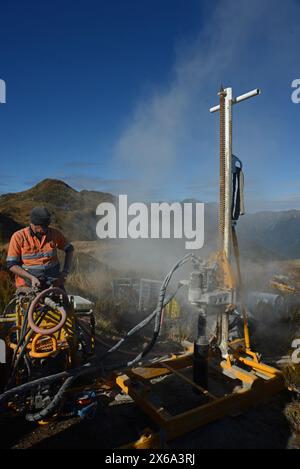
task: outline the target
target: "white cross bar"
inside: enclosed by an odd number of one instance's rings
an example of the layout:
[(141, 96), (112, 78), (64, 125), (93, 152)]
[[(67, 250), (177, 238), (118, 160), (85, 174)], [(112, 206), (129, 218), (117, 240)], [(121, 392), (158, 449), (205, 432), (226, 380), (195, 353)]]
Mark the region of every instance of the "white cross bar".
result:
[[(261, 90), (259, 89), (255, 89), (251, 91), (239, 96), (240, 97), (234, 98), (232, 100), (232, 104), (235, 104), (248, 99), (250, 98), (258, 95), (261, 94)], [(220, 110), (220, 105), (218, 105), (211, 108), (210, 109), (211, 114)]]

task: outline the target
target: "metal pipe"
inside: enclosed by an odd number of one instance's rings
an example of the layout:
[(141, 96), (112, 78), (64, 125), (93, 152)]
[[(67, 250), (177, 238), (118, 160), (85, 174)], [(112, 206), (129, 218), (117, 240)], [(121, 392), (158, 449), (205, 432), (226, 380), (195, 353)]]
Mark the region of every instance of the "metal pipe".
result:
[(247, 312), (245, 307), (243, 307), (243, 321), (245, 344), (246, 350), (251, 350), (250, 336), (249, 329), (248, 319)]
[(216, 112), (220, 110), (220, 105), (217, 105), (211, 108), (210, 109), (210, 113), (212, 113)]
[(219, 346), (219, 348), (221, 352), (223, 358), (227, 359), (228, 355), (228, 351), (229, 333), (229, 313), (226, 311), (221, 314), (220, 322), (221, 324), (221, 342)]
[(259, 89), (255, 89), (251, 91), (239, 96), (239, 97), (233, 99), (233, 104), (235, 104), (248, 99), (250, 98), (258, 95), (261, 94), (261, 90)]
[(284, 304), (284, 299), (282, 295), (265, 292), (253, 291), (247, 294), (246, 299), (246, 303), (249, 309), (255, 313), (258, 306), (262, 305), (271, 307), (275, 313), (279, 313)]
[[(240, 97), (235, 98), (232, 100), (232, 104), (235, 104), (248, 99), (250, 98), (258, 95), (261, 94), (261, 90), (259, 89), (255, 89), (251, 91), (239, 96)], [(215, 107), (210, 108), (210, 113), (212, 113), (216, 112), (220, 110), (220, 105), (213, 106)]]
[[(194, 383), (198, 385), (207, 390), (208, 386), (208, 362), (209, 342), (207, 338), (206, 323), (206, 309), (204, 308), (200, 308), (198, 320), (198, 333), (196, 341), (194, 343), (193, 370), (193, 379)], [(198, 389), (193, 388), (193, 391), (198, 394), (200, 393)]]

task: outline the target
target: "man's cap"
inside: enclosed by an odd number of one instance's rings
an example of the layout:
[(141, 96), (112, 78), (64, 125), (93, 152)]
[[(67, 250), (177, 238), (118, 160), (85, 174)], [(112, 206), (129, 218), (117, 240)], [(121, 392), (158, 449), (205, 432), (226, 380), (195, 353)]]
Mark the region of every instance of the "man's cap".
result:
[(48, 226), (51, 222), (51, 214), (47, 208), (43, 207), (36, 207), (31, 210), (30, 215), (30, 222), (34, 225)]

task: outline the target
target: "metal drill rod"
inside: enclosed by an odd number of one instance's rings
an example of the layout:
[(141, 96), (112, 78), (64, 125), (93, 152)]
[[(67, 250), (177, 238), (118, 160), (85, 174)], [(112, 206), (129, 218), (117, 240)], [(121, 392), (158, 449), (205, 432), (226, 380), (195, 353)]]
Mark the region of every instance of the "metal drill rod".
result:
[[(210, 113), (220, 111), (220, 190), (219, 213), (219, 239), (220, 249), (227, 259), (229, 263), (231, 262), (232, 232), (232, 139), (232, 105), (243, 101), (260, 94), (260, 90), (256, 89), (233, 99), (232, 87), (224, 90), (222, 86), (219, 93), (220, 100), (220, 104), (210, 109)], [(228, 352), (229, 330), (229, 313), (225, 310), (221, 315), (220, 319), (221, 333), (221, 342), (219, 346), (222, 354), (223, 358), (227, 358)], [(236, 295), (236, 291), (231, 291), (231, 302), (234, 303)], [(195, 343), (195, 363), (197, 358), (197, 343)]]
[(219, 199), (219, 249), (223, 251), (224, 242), (225, 220), (225, 97), (226, 93), (222, 88), (219, 93), (220, 99), (220, 171), (219, 178), (220, 176)]
[(225, 254), (228, 260), (230, 261), (231, 255), (231, 240), (232, 218), (232, 149), (232, 88), (226, 88), (225, 105), (225, 184), (224, 203), (225, 207), (224, 228), (224, 243), (222, 247)]

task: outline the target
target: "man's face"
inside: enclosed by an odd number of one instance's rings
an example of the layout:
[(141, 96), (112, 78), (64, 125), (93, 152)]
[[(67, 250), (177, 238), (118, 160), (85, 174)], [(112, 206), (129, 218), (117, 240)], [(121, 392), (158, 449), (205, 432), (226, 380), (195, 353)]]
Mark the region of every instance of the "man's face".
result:
[(46, 226), (39, 225), (35, 225), (31, 224), (31, 227), (34, 233), (42, 235), (45, 235), (47, 233), (48, 229), (48, 227)]

